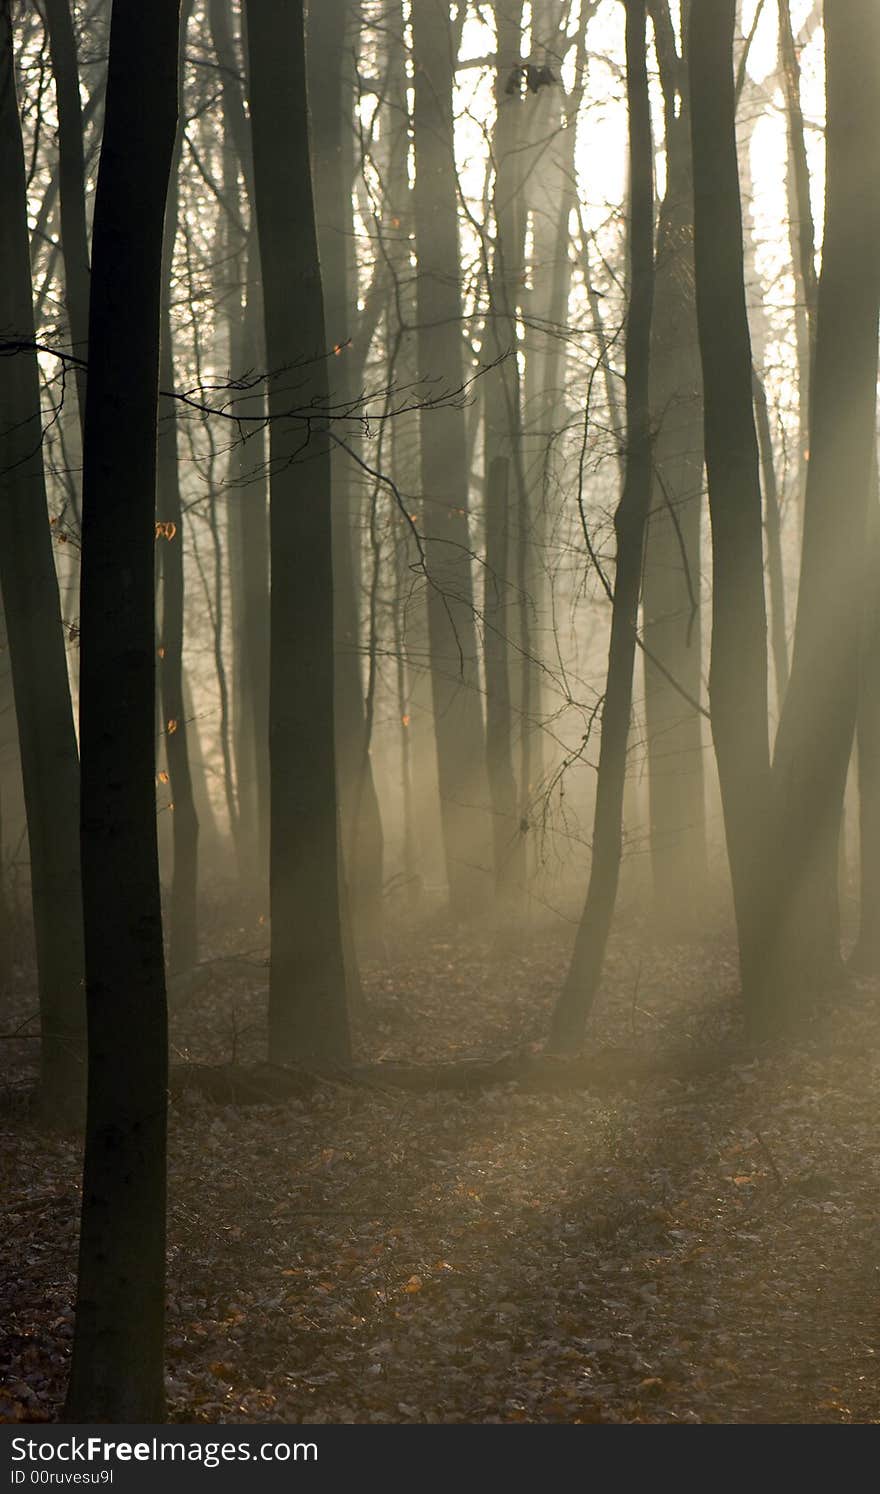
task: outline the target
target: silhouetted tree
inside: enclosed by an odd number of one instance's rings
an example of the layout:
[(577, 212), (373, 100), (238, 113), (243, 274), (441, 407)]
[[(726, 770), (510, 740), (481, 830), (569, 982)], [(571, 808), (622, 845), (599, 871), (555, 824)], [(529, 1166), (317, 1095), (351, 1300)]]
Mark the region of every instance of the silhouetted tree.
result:
[[(197, 899), (199, 823), (195, 805), (188, 747), (189, 730), (183, 698), (182, 660), (184, 636), (184, 530), (178, 452), (177, 402), (168, 392), (175, 388), (171, 307), (173, 256), (179, 216), (179, 174), (183, 140), (182, 126), (178, 124), (167, 199), (162, 261), (162, 294), (160, 344), (160, 386), (167, 392), (161, 401), (158, 440), (157, 535), (162, 583), (162, 618), (160, 634), (160, 682), (162, 719), (171, 798), (173, 858), (169, 919), (169, 969), (173, 975), (192, 970), (197, 958)], [(181, 10), (180, 36), (182, 53), (192, 0), (184, 0)]]
[(626, 66), (629, 131), (630, 229), (629, 233), (630, 291), (626, 335), (626, 402), (627, 436), (625, 474), (621, 497), (615, 513), (616, 562), (606, 688), (603, 712), (589, 888), (565, 984), (553, 1013), (550, 1045), (561, 1051), (576, 1049), (582, 1041), (585, 1023), (600, 980), (618, 887), (622, 845), (622, 814), (645, 529), (651, 499), (652, 449), (649, 397), (650, 343), (654, 294), (653, 153), (647, 71), (645, 0), (626, 0)]
[(80, 722), (82, 803), (82, 862), (89, 1045), (89, 1083), (75, 1338), (66, 1419), (76, 1422), (157, 1422), (163, 1420), (167, 1023), (156, 824), (154, 728), (156, 651), (154, 585), (157, 417), (163, 220), (176, 125), (179, 0), (159, 0), (148, 8), (130, 0), (114, 0), (111, 23), (106, 113), (95, 203), (84, 451)]
[(311, 179), (302, 0), (248, 0), (246, 8), (255, 205), (262, 267), (266, 346), (269, 369), (271, 590), (270, 723), (271, 833), (270, 866), (271, 959), (269, 1003), (269, 1052), (276, 1061), (313, 1059), (345, 1061), (350, 1050), (340, 911), (334, 719), (333, 600), (328, 357)]
[[(489, 847), (484, 729), (479, 684), (468, 512), (469, 478), (464, 413), (455, 399), (444, 407), (424, 408), (420, 420), (422, 521), (429, 579), (427, 599), (433, 703), (444, 848), (451, 910), (457, 917), (470, 918), (487, 902)], [(412, 0), (412, 29), (415, 66), (413, 118), (415, 163), (414, 212), (417, 261), (418, 369), (420, 379), (434, 382), (423, 391), (436, 396), (459, 390), (463, 381), (462, 308), (456, 167), (453, 140), (453, 93), (454, 61), (449, 9), (444, 0)]]
[(771, 883), (765, 907), (770, 947), (765, 967), (767, 1001), (789, 1003), (833, 980), (839, 968), (838, 841), (858, 704), (860, 641), (863, 625), (868, 509), (875, 465), (878, 316), (880, 309), (880, 163), (863, 142), (880, 137), (880, 11), (868, 0), (825, 0), (827, 122), (825, 214), (811, 402), (810, 458), (806, 485), (800, 582), (790, 681), (777, 734), (773, 766), (773, 817), (768, 859)]
[(47, 1116), (62, 1120), (81, 1119), (85, 1087), (85, 1013), (82, 988), (83, 956), (78, 826), (78, 762), (58, 590), (46, 500), (39, 379), (34, 339), (24, 154), (15, 92), (11, 3), (5, 0), (0, 9), (0, 257), (0, 333), (9, 344), (0, 357), (0, 575), (14, 693), (27, 817), (40, 1004), (42, 1097)]
[(732, 55), (736, 0), (707, 0), (691, 6), (687, 48), (694, 183), (694, 251), (696, 302), (703, 380), (705, 453), (712, 532), (712, 637), (709, 688), (711, 723), (718, 770), (737, 925), (744, 996), (752, 1009), (757, 1001), (762, 952), (758, 926), (760, 909), (758, 832), (766, 815), (769, 784), (766, 624), (763, 578), (763, 543), (759, 461), (752, 402), (752, 363), (744, 288), (742, 219), (735, 132), (735, 98)]
[[(85, 191), (84, 132), (76, 42), (70, 0), (43, 0), (55, 84), (58, 127), (60, 216), (66, 304), (72, 348), (77, 357), (84, 360), (87, 354), (90, 276)], [(75, 370), (80, 428), (84, 421), (85, 399), (85, 368), (77, 365)]]
[[(352, 55), (354, 10), (348, 0), (310, 0), (307, 28), (311, 138), (315, 200), (328, 343), (337, 352), (328, 373), (333, 406), (344, 412), (354, 394), (349, 373), (352, 340), (357, 316), (353, 251), (354, 97)], [(337, 445), (332, 453), (337, 764), (343, 833), (343, 857), (352, 922), (362, 948), (374, 955), (381, 952), (383, 917), (383, 831), (366, 734), (355, 551), (361, 539), (356, 517), (351, 458)], [(344, 427), (343, 432), (348, 440), (356, 433)]]
[(703, 477), (702, 391), (693, 279), (693, 190), (686, 61), (678, 52), (666, 0), (650, 5), (664, 99), (666, 187), (659, 213), (651, 376), (652, 414), (656, 429), (653, 452), (654, 478), (646, 545), (643, 605), (645, 646), (645, 718), (647, 742), (651, 851), (655, 910), (661, 928), (693, 927), (706, 887), (705, 807), (701, 716), (676, 687), (681, 686), (695, 702), (701, 697), (702, 679), (700, 543)]

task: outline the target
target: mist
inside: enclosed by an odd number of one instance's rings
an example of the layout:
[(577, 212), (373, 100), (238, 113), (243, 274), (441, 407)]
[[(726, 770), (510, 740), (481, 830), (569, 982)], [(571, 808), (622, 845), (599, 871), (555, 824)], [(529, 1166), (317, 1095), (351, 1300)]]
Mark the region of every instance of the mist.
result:
[(0, 6), (0, 1130), (7, 1201), (0, 1421), (124, 1425), (872, 1423), (880, 1416), (868, 1312), (880, 967), (880, 523), (877, 428), (880, 196), (880, 14), (865, 0), (318, 0), (6, 0)]

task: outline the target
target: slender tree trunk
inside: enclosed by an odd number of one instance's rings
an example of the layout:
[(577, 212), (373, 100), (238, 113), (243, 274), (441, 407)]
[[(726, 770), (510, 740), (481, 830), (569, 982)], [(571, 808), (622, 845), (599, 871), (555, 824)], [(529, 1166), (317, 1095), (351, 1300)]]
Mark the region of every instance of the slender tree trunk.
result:
[(521, 901), (524, 871), (523, 838), (518, 819), (518, 799), (511, 752), (512, 718), (508, 655), (508, 639), (511, 628), (513, 586), (508, 578), (510, 559), (509, 528), (510, 490), (510, 457), (494, 454), (486, 476), (486, 575), (484, 601), (487, 763), (489, 787), (492, 800), (496, 909), (502, 920), (512, 914)]
[[(264, 888), (268, 877), (270, 802), (268, 736), (269, 710), (269, 525), (265, 476), (266, 436), (258, 424), (255, 429), (245, 426), (245, 437), (230, 454), (229, 475), (237, 549), (240, 557), (240, 623), (235, 629), (236, 661), (240, 685), (239, 700), (244, 719), (240, 724), (240, 736), (250, 745), (240, 760), (252, 763), (254, 822), (240, 825), (240, 834), (249, 875)], [(231, 340), (232, 379), (253, 378), (260, 363), (262, 335), (257, 323), (261, 313), (261, 294), (248, 271), (245, 302)], [(241, 413), (251, 417), (265, 406), (263, 386), (235, 403)], [(257, 259), (255, 236), (247, 260), (248, 267)]]
[(603, 715), (589, 888), (567, 977), (552, 1017), (551, 1045), (566, 1052), (580, 1047), (587, 1017), (598, 988), (617, 895), (622, 847), (622, 816), (644, 540), (651, 495), (652, 453), (649, 400), (650, 341), (654, 292), (653, 203), (653, 153), (646, 57), (646, 0), (626, 0), (626, 62), (629, 129), (630, 225), (630, 293), (626, 332), (626, 391), (627, 447), (623, 490), (615, 515), (616, 563), (607, 677)]
[[(158, 444), (157, 533), (161, 569), (163, 606), (160, 648), (160, 677), (162, 712), (170, 787), (173, 834), (173, 861), (170, 911), (169, 970), (173, 976), (193, 969), (197, 959), (197, 904), (199, 824), (194, 801), (188, 744), (188, 726), (182, 692), (182, 659), (184, 636), (184, 530), (178, 464), (177, 405), (172, 397), (161, 399)], [(179, 173), (183, 136), (179, 124), (170, 178), (163, 245), (160, 362), (160, 385), (167, 392), (175, 387), (171, 309), (173, 255), (179, 217)], [(193, 0), (184, 0), (181, 11), (180, 37), (182, 50)]]
[[(519, 806), (522, 823), (531, 827), (535, 801), (544, 780), (542, 650), (552, 632), (547, 556), (556, 505), (553, 460), (561, 422), (566, 416), (565, 383), (567, 344), (562, 334), (568, 323), (572, 265), (570, 219), (577, 206), (575, 159), (578, 116), (587, 78), (586, 30), (596, 7), (593, 0), (581, 5), (575, 42), (575, 82), (570, 94), (564, 96), (558, 63), (571, 44), (565, 32), (569, 12), (560, 0), (546, 0), (532, 7), (532, 35), (545, 43), (539, 63), (550, 67), (555, 82), (524, 98), (523, 136), (528, 146), (521, 168), (532, 233), (531, 287), (521, 291), (528, 328), (524, 339), (525, 367), (523, 382), (523, 459), (526, 466), (527, 502), (516, 534), (521, 557), (516, 574), (523, 577), (521, 613), (527, 625), (519, 641), (522, 651), (518, 691), (514, 677), (514, 697), (520, 710)], [(526, 849), (538, 839), (527, 834)]]
[[(402, 534), (396, 550), (395, 601), (395, 646), (404, 652), (399, 682), (401, 754), (408, 780), (404, 793), (404, 855), (411, 906), (420, 901), (426, 880), (443, 861), (436, 741), (430, 698), (428, 619), (424, 588), (413, 584), (419, 555), (410, 525), (399, 512), (395, 517)], [(408, 91), (406, 29), (401, 0), (388, 12), (387, 105), (388, 156), (384, 183), (387, 195), (386, 260), (390, 281), (386, 310), (387, 346), (387, 385), (406, 389), (415, 387), (418, 375), (416, 279), (411, 263), (414, 224), (413, 195), (408, 173), (411, 114)], [(390, 421), (390, 466), (401, 492), (417, 494), (419, 487), (420, 455), (419, 418), (416, 413)], [(421, 501), (412, 499), (412, 523), (421, 532)]]
[(702, 717), (676, 690), (673, 680), (695, 700), (700, 698), (702, 665), (700, 563), (703, 469), (702, 389), (693, 282), (693, 188), (688, 105), (683, 62), (676, 56), (673, 38), (670, 57), (661, 51), (666, 129), (667, 186), (659, 217), (652, 353), (651, 399), (656, 431), (653, 453), (654, 476), (646, 545), (643, 607), (645, 644), (645, 705), (650, 813), (650, 837), (655, 909), (659, 926), (669, 932), (695, 927), (707, 879)]
[(31, 861), (31, 884), (40, 1000), (42, 1096), (47, 1115), (63, 1121), (81, 1120), (85, 1086), (85, 1014), (82, 991), (83, 969), (82, 914), (78, 834), (78, 763), (58, 587), (46, 504), (38, 366), (35, 351), (27, 220), (25, 165), (15, 90), (11, 6), (6, 0), (0, 6), (0, 322), (4, 338), (24, 346), (0, 357), (0, 516), (3, 538), (0, 548), (0, 574), (18, 728)]
[(225, 137), (234, 149), (234, 175), (240, 168), (251, 213), (250, 231), (240, 267), (245, 293), (232, 296), (229, 320), (230, 377), (245, 386), (231, 408), (247, 418), (242, 438), (230, 451), (227, 482), (231, 507), (230, 550), (237, 573), (233, 602), (236, 612), (233, 637), (236, 762), (239, 813), (237, 846), (248, 891), (262, 903), (267, 883), (269, 859), (269, 533), (266, 479), (266, 435), (257, 419), (265, 411), (265, 388), (259, 376), (266, 363), (262, 333), (263, 311), (255, 227), (252, 145), (241, 80), (243, 62), (236, 47), (231, 25), (231, 0), (209, 0), (208, 17), (221, 80)]
[(327, 428), (328, 358), (311, 180), (302, 0), (248, 0), (246, 7), (256, 215), (262, 264), (266, 346), (269, 365), (271, 590), (270, 725), (271, 846), (270, 855), (271, 951), (269, 1007), (269, 1052), (275, 1061), (318, 1059), (345, 1062), (350, 1052), (339, 891), (334, 715), (332, 538), (330, 441)]
[(849, 962), (852, 970), (871, 975), (880, 974), (880, 507), (875, 463), (868, 522), (867, 571), (861, 651), (857, 732), (858, 760), (860, 869), (860, 917), (858, 937)]
[(704, 431), (713, 549), (713, 597), (710, 707), (737, 924), (744, 998), (750, 1007), (755, 1003), (760, 962), (757, 834), (767, 805), (769, 770), (766, 634), (763, 570), (762, 516), (758, 450), (752, 405), (752, 363), (744, 287), (742, 219), (735, 133), (735, 100), (732, 60), (735, 0), (707, 0), (691, 7), (688, 48), (694, 187), (694, 249), (696, 300), (704, 395)]
[[(431, 657), (431, 675), (443, 835), (451, 912), (456, 918), (471, 919), (486, 905), (489, 852), (484, 726), (480, 699), (468, 511), (468, 466), (464, 412), (454, 401), (421, 411), (422, 510), (428, 578), (427, 607)], [(444, 0), (413, 0), (415, 185), (414, 202), (418, 270), (417, 291), (419, 376), (426, 382), (418, 397), (438, 399), (460, 389), (464, 379), (456, 166), (454, 161), (452, 100), (454, 60), (449, 12)]]
[(801, 572), (790, 682), (778, 731), (773, 766), (773, 800), (776, 811), (769, 859), (768, 936), (771, 948), (766, 967), (768, 997), (784, 1006), (829, 983), (839, 970), (838, 839), (857, 712), (869, 497), (874, 466), (880, 287), (880, 163), (864, 150), (864, 141), (880, 137), (880, 12), (870, 0), (825, 0), (827, 120), (825, 217), (811, 405), (811, 446), (805, 498)]
[[(802, 514), (810, 440), (810, 407), (813, 358), (815, 347), (818, 284), (815, 266), (815, 234), (812, 211), (804, 122), (800, 96), (800, 67), (797, 43), (792, 30), (789, 0), (778, 0), (779, 54), (786, 105), (788, 132), (788, 149), (786, 182), (789, 216), (789, 237), (795, 281), (795, 300), (794, 317), (797, 354), (799, 426), (796, 471), (798, 513)], [(808, 24), (813, 24), (821, 8), (820, 0), (815, 0)]]
[(488, 273), (489, 302), (486, 339), (491, 359), (501, 360), (485, 377), (483, 390), (486, 515), (486, 569), (484, 601), (487, 778), (492, 807), (495, 890), (499, 914), (511, 916), (521, 903), (525, 884), (525, 843), (520, 822), (519, 799), (513, 762), (513, 718), (511, 706), (511, 640), (518, 632), (515, 602), (529, 606), (514, 578), (514, 546), (526, 543), (522, 528), (526, 499), (521, 442), (521, 400), (517, 353), (518, 294), (521, 286), (525, 227), (518, 167), (519, 117), (523, 104), (520, 88), (509, 94), (505, 85), (520, 54), (522, 6), (496, 7), (498, 62), (496, 68), (496, 119), (493, 144), (495, 175), (493, 198), (495, 233)]
[[(78, 63), (70, 0), (43, 0), (55, 84), (58, 130), (61, 239), (64, 263), (65, 295), (72, 349), (77, 358), (87, 359), (90, 277), (85, 195), (84, 125), (80, 96)], [(86, 383), (85, 368), (76, 367), (76, 383), (81, 431), (84, 420)]]
[[(337, 446), (332, 453), (337, 756), (345, 867), (354, 931), (361, 948), (373, 956), (382, 953), (383, 896), (383, 832), (366, 732), (354, 547), (357, 543), (351, 458)], [(355, 391), (350, 381), (351, 340), (357, 318), (353, 259), (354, 227), (351, 192), (353, 111), (351, 0), (310, 0), (308, 34), (313, 173), (328, 343), (337, 353), (330, 367), (331, 403), (345, 411)], [(349, 441), (357, 438), (354, 423), (341, 422), (341, 435)]]
[(154, 586), (157, 415), (163, 222), (177, 115), (178, 0), (158, 0), (149, 7), (113, 0), (106, 112), (95, 205), (84, 450), (80, 732), (82, 760), (82, 859), (89, 1042), (89, 1085), (75, 1342), (65, 1419), (74, 1422), (151, 1423), (163, 1420), (167, 1025), (156, 820), (154, 730), (156, 645)]

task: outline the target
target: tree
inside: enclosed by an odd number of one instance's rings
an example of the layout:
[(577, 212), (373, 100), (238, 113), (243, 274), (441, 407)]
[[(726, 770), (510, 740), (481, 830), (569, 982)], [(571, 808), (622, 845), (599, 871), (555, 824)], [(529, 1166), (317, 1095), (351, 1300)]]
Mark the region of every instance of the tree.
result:
[(850, 968), (860, 973), (875, 975), (880, 971), (880, 847), (880, 594), (877, 587), (880, 574), (880, 508), (875, 468), (869, 505), (864, 616), (860, 656), (860, 672), (857, 729), (859, 801), (860, 913), (858, 936), (849, 960)]
[(553, 1013), (550, 1045), (561, 1051), (576, 1049), (582, 1042), (584, 1026), (600, 980), (617, 893), (622, 845), (622, 815), (645, 528), (650, 504), (652, 472), (652, 442), (649, 399), (650, 342), (655, 280), (653, 232), (653, 153), (647, 71), (645, 0), (626, 0), (626, 67), (629, 128), (630, 227), (630, 293), (626, 332), (626, 402), (627, 440), (624, 484), (615, 514), (616, 562), (606, 688), (602, 722), (591, 869), (587, 897), (565, 983)]
[[(339, 795), (342, 814), (344, 862), (353, 925), (362, 947), (374, 954), (382, 949), (383, 897), (383, 832), (366, 733), (354, 548), (361, 542), (356, 528), (351, 458), (337, 445), (332, 454), (336, 697), (335, 701)], [(331, 369), (331, 397), (334, 407), (343, 412), (351, 403), (351, 339), (357, 316), (352, 245), (354, 237), (352, 202), (354, 93), (350, 62), (352, 37), (350, 0), (311, 0), (308, 17), (308, 59), (315, 205), (329, 346), (338, 350)], [(353, 434), (344, 428), (347, 441)]]
[(867, 0), (825, 0), (827, 123), (825, 217), (812, 382), (810, 455), (805, 496), (801, 571), (790, 681), (777, 734), (773, 766), (773, 820), (768, 855), (766, 1002), (787, 1005), (832, 982), (839, 970), (838, 840), (858, 705), (860, 642), (863, 630), (869, 505), (875, 467), (878, 318), (880, 311), (880, 165), (862, 146), (880, 132), (880, 12)]
[[(265, 412), (265, 389), (256, 371), (265, 367), (262, 333), (263, 312), (258, 270), (259, 255), (253, 213), (254, 190), (251, 131), (244, 107), (241, 65), (230, 26), (230, 0), (209, 0), (208, 16), (221, 79), (224, 134), (227, 151), (225, 171), (234, 195), (240, 170), (251, 215), (243, 251), (233, 264), (245, 287), (243, 300), (240, 285), (229, 295), (228, 328), (231, 373), (246, 386), (232, 410), (249, 418), (248, 439), (236, 441), (230, 450), (227, 480), (231, 503), (229, 542), (232, 602), (236, 623), (234, 634), (234, 675), (236, 722), (236, 772), (239, 850), (244, 883), (262, 899), (267, 885), (269, 856), (269, 551), (265, 430), (255, 417)], [(225, 203), (229, 237), (236, 231), (234, 204)]]
[(17, 716), (31, 863), (31, 889), (37, 956), (41, 1030), (41, 1087), (46, 1116), (63, 1121), (80, 1120), (85, 1088), (85, 1014), (82, 991), (83, 947), (78, 827), (79, 771), (58, 588), (46, 502), (38, 367), (35, 353), (24, 156), (14, 82), (12, 8), (6, 0), (0, 7), (0, 189), (4, 228), (0, 238), (0, 330), (8, 343), (0, 359), (0, 511), (4, 537), (0, 550), (0, 576)]
[(525, 846), (513, 760), (512, 661), (511, 635), (516, 635), (517, 589), (513, 584), (514, 539), (522, 545), (526, 498), (521, 441), (521, 394), (517, 355), (518, 296), (522, 285), (525, 225), (519, 169), (521, 89), (507, 89), (513, 63), (519, 59), (522, 28), (522, 5), (510, 6), (495, 5), (498, 62), (495, 71), (496, 117), (493, 144), (495, 173), (493, 195), (494, 229), (491, 260), (487, 265), (488, 303), (486, 341), (495, 366), (485, 375), (483, 388), (486, 531), (486, 570), (484, 598), (487, 781), (492, 804), (493, 852), (496, 897), (501, 914), (509, 916), (522, 906), (525, 881)]
[[(458, 918), (470, 919), (486, 903), (489, 845), (486, 816), (485, 741), (479, 686), (468, 510), (468, 468), (464, 413), (456, 399), (421, 411), (421, 508), (428, 578), (427, 602), (432, 688), (443, 835), (451, 912)], [(437, 397), (460, 390), (463, 380), (462, 310), (456, 176), (453, 139), (453, 90), (454, 60), (449, 13), (445, 0), (413, 0), (412, 19), (415, 72), (413, 116), (416, 173), (414, 193), (415, 240), (418, 264), (417, 293), (419, 377)]]
[(73, 1422), (159, 1422), (163, 1417), (167, 1027), (154, 779), (155, 633), (154, 566), (160, 302), (163, 225), (177, 114), (178, 0), (159, 0), (148, 8), (129, 0), (113, 0), (106, 111), (94, 213), (84, 454), (80, 701), (82, 865), (89, 1048), (89, 1083), (75, 1339), (66, 1417)]
[[(65, 297), (73, 353), (84, 361), (87, 353), (90, 277), (85, 192), (84, 126), (81, 102), (76, 42), (70, 0), (43, 0), (55, 86), (58, 119), (59, 183), (62, 252), (64, 261)], [(85, 399), (85, 366), (80, 362), (75, 369), (80, 428), (84, 421)]]
[(752, 405), (752, 363), (744, 288), (742, 219), (735, 133), (735, 98), (732, 55), (736, 0), (709, 0), (691, 7), (687, 45), (694, 186), (694, 261), (697, 318), (703, 380), (705, 453), (712, 535), (712, 635), (709, 691), (711, 724), (717, 763), (738, 934), (744, 997), (752, 1012), (757, 1004), (761, 961), (758, 834), (767, 810), (769, 786), (766, 625), (763, 579), (762, 516), (758, 450)]
[(693, 191), (685, 44), (679, 57), (667, 3), (650, 4), (664, 100), (666, 187), (659, 211), (651, 371), (652, 419), (655, 425), (653, 490), (646, 542), (643, 603), (645, 654), (645, 706), (650, 814), (650, 842), (655, 911), (659, 926), (670, 932), (695, 924), (707, 881), (702, 723), (699, 711), (682, 697), (681, 686), (694, 702), (700, 699), (702, 658), (700, 586), (700, 543), (703, 478), (702, 393), (693, 278)]
[(334, 711), (332, 528), (328, 356), (311, 178), (302, 0), (248, 0), (245, 12), (249, 56), (255, 210), (262, 267), (270, 427), (271, 654), (269, 735), (271, 803), (270, 890), (271, 944), (269, 1011), (270, 1055), (276, 1060), (348, 1060), (349, 1039), (339, 895)]
[[(179, 218), (179, 175), (183, 133), (179, 123), (172, 162), (163, 242), (160, 344), (160, 385), (166, 392), (162, 399), (158, 440), (157, 535), (162, 579), (162, 616), (159, 672), (164, 736), (172, 806), (173, 858), (170, 910), (169, 969), (173, 975), (191, 971), (197, 960), (197, 899), (199, 823), (195, 805), (189, 756), (187, 714), (184, 706), (182, 663), (184, 635), (184, 529), (178, 457), (177, 403), (173, 396), (174, 372), (171, 291), (174, 247)], [(182, 45), (193, 0), (183, 0), (180, 29)]]

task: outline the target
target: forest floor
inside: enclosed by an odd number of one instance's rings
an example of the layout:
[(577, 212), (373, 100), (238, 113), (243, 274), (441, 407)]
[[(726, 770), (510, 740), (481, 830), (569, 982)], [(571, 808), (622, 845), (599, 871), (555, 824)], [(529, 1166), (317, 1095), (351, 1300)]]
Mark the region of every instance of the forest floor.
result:
[[(310, 1099), (235, 1109), (187, 1092), (171, 1108), (168, 1357), (169, 1414), (175, 1421), (274, 1422), (874, 1423), (880, 1420), (878, 1365), (880, 988), (860, 981), (784, 1046), (752, 1056), (736, 1034), (734, 954), (719, 943), (640, 948), (624, 933), (615, 943), (589, 1037), (591, 1048), (643, 1058), (640, 1077), (609, 1074), (600, 1089), (533, 1093), (512, 1083), (470, 1093), (409, 1093), (323, 1081)], [(51, 1420), (60, 1413), (72, 1330), (79, 1157), (75, 1141), (38, 1130), (28, 1107), (20, 1052), (36, 1044), (3, 1041), (0, 1149), (4, 1223), (0, 1236), (0, 1420)], [(520, 949), (436, 932), (367, 972), (358, 1053), (370, 1059), (438, 1060), (538, 1048), (566, 958), (560, 939), (544, 935)], [(202, 985), (173, 1016), (174, 1057), (212, 1063), (262, 1056), (265, 930), (253, 926), (224, 936), (252, 955), (206, 965)], [(24, 988), (3, 1001), (0, 1030), (9, 1033), (34, 1005)]]

